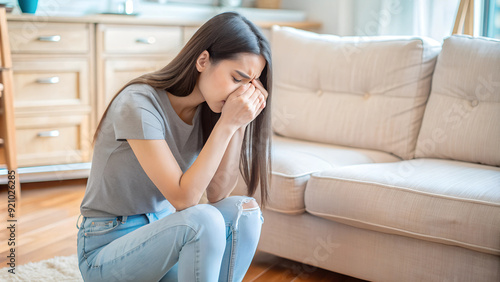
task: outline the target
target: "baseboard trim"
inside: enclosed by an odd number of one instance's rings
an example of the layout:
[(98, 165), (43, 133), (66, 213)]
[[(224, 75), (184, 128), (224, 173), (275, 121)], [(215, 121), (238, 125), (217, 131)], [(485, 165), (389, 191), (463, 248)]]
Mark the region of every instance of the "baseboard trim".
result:
[[(65, 180), (70, 179), (89, 178), (90, 172), (91, 162), (85, 163), (78, 163), (55, 165), (42, 166), (26, 167), (21, 167), (17, 169), (17, 174), (16, 179), (21, 183), (36, 182)], [(0, 170), (0, 184), (8, 184), (8, 170), (4, 168)]]

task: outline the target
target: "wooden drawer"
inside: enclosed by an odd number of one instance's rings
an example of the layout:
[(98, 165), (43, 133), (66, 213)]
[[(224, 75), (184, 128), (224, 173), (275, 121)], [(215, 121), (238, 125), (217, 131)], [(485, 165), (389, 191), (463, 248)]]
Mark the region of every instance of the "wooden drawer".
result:
[(142, 54), (165, 53), (177, 53), (183, 45), (183, 36), (182, 27), (169, 27), (147, 26), (135, 26), (113, 25), (99, 25), (100, 36), (102, 36), (101, 47), (104, 52), (112, 54), (115, 53), (138, 53)]
[(17, 159), (19, 167), (28, 166), (63, 164), (89, 161), (91, 149), (89, 129), (89, 114), (85, 115), (57, 115), (41, 117), (30, 117), (16, 118), (16, 129)]
[(14, 22), (12, 21), (8, 23), (9, 38), (11, 46), (11, 52), (14, 54), (18, 53), (21, 54), (25, 53), (36, 54), (73, 53), (87, 53), (90, 49), (90, 25), (82, 23), (55, 23), (33, 22)]
[(90, 85), (89, 74), (90, 70), (88, 58), (78, 58), (72, 59), (54, 58), (48, 59), (15, 59), (13, 63), (14, 81), (14, 105), (16, 109), (34, 109), (42, 107), (49, 107), (53, 109), (61, 108), (73, 105), (78, 106), (90, 106)]

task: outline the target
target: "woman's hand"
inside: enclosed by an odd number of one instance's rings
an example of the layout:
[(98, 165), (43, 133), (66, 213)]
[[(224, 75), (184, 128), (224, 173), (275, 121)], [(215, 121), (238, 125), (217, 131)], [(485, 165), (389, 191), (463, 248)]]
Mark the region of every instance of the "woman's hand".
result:
[[(262, 110), (265, 106), (265, 101), (267, 97), (267, 93), (260, 83), (257, 83), (255, 80), (251, 83), (243, 85), (229, 95), (222, 109), (221, 116), (221, 120), (222, 120), (238, 128), (245, 126), (253, 120)], [(264, 93), (260, 90), (263, 89)]]
[(260, 90), (263, 95), (263, 98), (264, 100), (261, 107), (256, 116), (258, 116), (265, 107), (266, 106), (266, 102), (268, 97), (268, 93), (266, 89), (264, 87), (260, 81), (261, 80), (254, 80), (256, 79), (252, 80), (252, 84), (259, 90)]

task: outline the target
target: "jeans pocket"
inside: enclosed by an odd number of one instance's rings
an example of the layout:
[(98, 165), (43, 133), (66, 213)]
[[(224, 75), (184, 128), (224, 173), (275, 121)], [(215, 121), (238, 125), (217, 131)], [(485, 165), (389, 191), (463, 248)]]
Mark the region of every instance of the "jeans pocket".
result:
[(106, 234), (116, 229), (122, 223), (116, 219), (118, 218), (108, 218), (100, 219), (92, 218), (89, 222), (88, 224), (85, 224), (84, 229), (84, 236), (87, 237), (102, 235)]
[(99, 251), (99, 249), (108, 244), (115, 239), (116, 235), (112, 232), (121, 226), (121, 222), (115, 217), (109, 217), (107, 218), (85, 218), (81, 228), (79, 232), (79, 244), (82, 244), (80, 251), (82, 256), (86, 261), (89, 267), (96, 267), (93, 262), (95, 257)]

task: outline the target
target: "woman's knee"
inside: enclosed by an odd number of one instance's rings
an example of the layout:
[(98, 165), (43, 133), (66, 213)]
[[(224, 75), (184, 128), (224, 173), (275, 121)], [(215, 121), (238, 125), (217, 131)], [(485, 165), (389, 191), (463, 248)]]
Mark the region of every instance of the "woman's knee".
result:
[(226, 230), (224, 218), (218, 210), (212, 206), (207, 204), (198, 204), (180, 212), (185, 212), (186, 216), (185, 222), (195, 231), (194, 239), (203, 241), (206, 248), (216, 250), (220, 249), (224, 250), (226, 237)]
[(198, 219), (200, 223), (210, 223), (217, 224), (222, 222), (223, 223), (224, 221), (222, 216), (219, 210), (208, 204), (199, 204), (189, 208), (194, 210), (195, 217)]
[(195, 222), (195, 224), (201, 227), (210, 230), (215, 230), (220, 232), (225, 231), (225, 223), (224, 218), (218, 209), (210, 205), (206, 204), (198, 204), (198, 205), (188, 208), (190, 211), (190, 220)]

